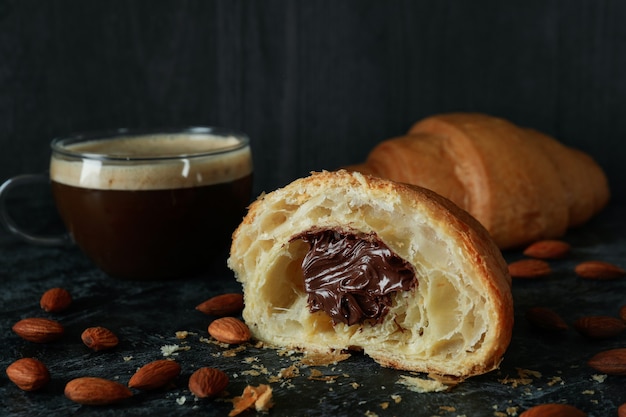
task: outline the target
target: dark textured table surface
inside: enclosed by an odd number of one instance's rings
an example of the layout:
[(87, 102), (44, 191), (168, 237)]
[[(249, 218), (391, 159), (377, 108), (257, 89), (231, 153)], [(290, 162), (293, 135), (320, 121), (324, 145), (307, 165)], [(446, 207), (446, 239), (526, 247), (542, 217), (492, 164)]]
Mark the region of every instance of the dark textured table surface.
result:
[[(626, 346), (626, 334), (600, 341), (587, 340), (571, 327), (573, 320), (584, 315), (617, 315), (619, 307), (626, 304), (626, 280), (592, 281), (575, 276), (574, 265), (584, 260), (604, 260), (626, 268), (626, 224), (623, 206), (612, 205), (584, 227), (569, 232), (563, 239), (572, 244), (572, 252), (566, 259), (550, 262), (553, 272), (549, 277), (533, 280), (515, 280), (513, 284), (516, 321), (512, 342), (500, 369), (485, 375), (472, 378), (447, 392), (417, 394), (399, 383), (400, 377), (411, 373), (382, 368), (366, 357), (356, 354), (335, 365), (299, 368), (300, 374), (290, 379), (274, 380), (280, 370), (298, 362), (300, 354), (282, 355), (276, 350), (249, 345), (231, 355), (231, 348), (212, 343), (206, 329), (212, 318), (195, 310), (195, 306), (209, 297), (228, 291), (241, 291), (231, 274), (226, 271), (208, 273), (204, 276), (164, 282), (134, 282), (111, 279), (96, 269), (74, 248), (49, 248), (27, 245), (5, 234), (0, 237), (0, 328), (2, 340), (0, 363), (3, 370), (15, 360), (24, 357), (36, 357), (48, 365), (52, 380), (42, 391), (29, 393), (19, 390), (3, 373), (0, 377), (0, 414), (14, 416), (55, 415), (107, 415), (114, 416), (175, 415), (226, 416), (232, 407), (228, 399), (240, 394), (245, 386), (271, 383), (275, 405), (268, 413), (274, 416), (404, 416), (514, 416), (534, 405), (547, 402), (565, 402), (576, 406), (593, 416), (616, 416), (617, 407), (626, 401), (626, 376), (604, 376), (587, 366), (586, 361), (598, 351)], [(80, 376), (98, 376), (113, 379), (125, 384), (137, 368), (150, 361), (163, 358), (164, 347), (175, 345), (180, 348), (171, 355), (183, 366), (181, 375), (169, 389), (135, 395), (124, 404), (103, 407), (81, 406), (63, 397), (65, 382)], [(67, 331), (61, 340), (47, 344), (36, 344), (22, 340), (10, 330), (13, 324), (24, 317), (51, 317), (61, 321)], [(187, 379), (194, 370), (203, 366), (217, 367), (229, 374), (230, 382), (224, 399), (195, 399), (187, 387)], [(537, 333), (524, 318), (525, 311), (531, 306), (547, 306), (558, 312), (570, 325), (570, 329), (559, 336)], [(121, 343), (111, 351), (91, 352), (80, 341), (81, 331), (90, 326), (106, 326), (118, 334)], [(75, 300), (69, 311), (55, 314), (44, 313), (39, 306), (39, 298), (46, 289), (57, 286), (66, 287)], [(523, 257), (520, 251), (504, 253), (509, 262)], [(184, 340), (176, 337), (179, 331), (189, 332)], [(322, 378), (314, 378), (313, 368), (321, 373)], [(242, 415), (256, 415), (251, 411)]]

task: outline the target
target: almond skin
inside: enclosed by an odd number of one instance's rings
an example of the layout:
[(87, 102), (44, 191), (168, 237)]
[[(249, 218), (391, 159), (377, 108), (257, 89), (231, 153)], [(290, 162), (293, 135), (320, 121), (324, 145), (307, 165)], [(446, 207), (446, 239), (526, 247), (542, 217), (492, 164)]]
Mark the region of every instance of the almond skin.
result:
[(587, 414), (574, 406), (563, 404), (549, 403), (551, 404), (542, 404), (529, 409), (520, 414), (520, 417), (586, 417)]
[(24, 358), (16, 361), (7, 367), (6, 372), (8, 377), (16, 386), (25, 391), (35, 391), (46, 385), (50, 379), (50, 374), (45, 364), (38, 360), (33, 358)]
[(575, 266), (575, 273), (580, 277), (588, 279), (607, 280), (616, 279), (626, 275), (626, 271), (616, 265), (602, 261), (585, 261)]
[(574, 327), (581, 335), (594, 339), (603, 339), (615, 337), (621, 333), (626, 329), (626, 324), (621, 319), (608, 316), (588, 316), (577, 319), (574, 323)]
[(543, 307), (532, 307), (526, 311), (525, 317), (533, 327), (541, 330), (552, 331), (563, 331), (568, 330), (569, 327), (565, 321), (553, 310)]
[(208, 327), (208, 333), (219, 342), (230, 344), (238, 344), (246, 342), (251, 339), (251, 334), (247, 325), (239, 319), (232, 317), (225, 317), (214, 320)]
[(243, 295), (239, 293), (227, 293), (210, 298), (197, 306), (195, 308), (205, 314), (221, 317), (236, 315), (243, 310), (244, 304)]
[(17, 335), (26, 340), (37, 343), (48, 343), (59, 339), (64, 333), (65, 329), (60, 323), (54, 320), (43, 318), (27, 318), (19, 321), (13, 325), (12, 329)]
[(541, 240), (529, 245), (523, 252), (524, 255), (534, 258), (543, 259), (560, 259), (565, 257), (571, 251), (571, 246), (566, 242), (558, 240)]
[(72, 302), (72, 298), (70, 293), (66, 289), (62, 288), (52, 288), (44, 292), (40, 300), (40, 306), (44, 311), (52, 313), (57, 313), (61, 312), (65, 310), (70, 306)]
[(538, 259), (523, 259), (518, 261), (513, 262), (508, 265), (509, 273), (512, 278), (518, 278), (531, 279), (544, 277), (550, 274), (551, 270), (550, 265), (546, 261)]
[(207, 398), (216, 396), (226, 388), (229, 382), (228, 376), (223, 372), (214, 368), (204, 367), (195, 371), (189, 378), (188, 386), (191, 392), (198, 398)]
[(81, 336), (83, 343), (89, 348), (95, 351), (99, 351), (113, 348), (118, 345), (119, 341), (117, 336), (109, 329), (102, 327), (91, 327), (84, 330)]
[(64, 393), (67, 398), (77, 403), (85, 405), (105, 405), (117, 403), (126, 399), (132, 397), (132, 392), (125, 386), (120, 383), (102, 378), (94, 377), (82, 377), (71, 380), (67, 383), (65, 387)]
[(611, 375), (626, 375), (626, 348), (618, 348), (600, 352), (592, 357), (588, 362), (589, 366), (597, 371)]
[(129, 387), (141, 390), (152, 390), (160, 388), (166, 385), (177, 377), (181, 371), (181, 366), (176, 362), (172, 360), (156, 360), (145, 365), (138, 370), (131, 378), (128, 384)]

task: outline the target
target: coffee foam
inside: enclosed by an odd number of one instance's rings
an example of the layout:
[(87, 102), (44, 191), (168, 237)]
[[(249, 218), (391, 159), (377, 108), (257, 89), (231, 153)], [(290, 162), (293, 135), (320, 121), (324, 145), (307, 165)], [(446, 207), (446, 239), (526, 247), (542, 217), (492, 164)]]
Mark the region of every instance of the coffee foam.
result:
[[(252, 160), (249, 146), (234, 150), (210, 155), (198, 156), (193, 154), (215, 151), (221, 148), (234, 146), (239, 142), (235, 137), (227, 138), (206, 135), (178, 134), (174, 135), (155, 135), (111, 140), (105, 149), (104, 141), (91, 141), (68, 149), (74, 152), (101, 154), (105, 153), (123, 158), (128, 157), (154, 158), (184, 154), (189, 155), (174, 159), (155, 159), (148, 161), (102, 161), (98, 159), (87, 159), (79, 160), (68, 158), (62, 155), (53, 154), (50, 165), (50, 176), (53, 181), (76, 187), (109, 190), (150, 190), (184, 188), (230, 182), (248, 175), (252, 173)], [(114, 142), (115, 152), (107, 150)]]

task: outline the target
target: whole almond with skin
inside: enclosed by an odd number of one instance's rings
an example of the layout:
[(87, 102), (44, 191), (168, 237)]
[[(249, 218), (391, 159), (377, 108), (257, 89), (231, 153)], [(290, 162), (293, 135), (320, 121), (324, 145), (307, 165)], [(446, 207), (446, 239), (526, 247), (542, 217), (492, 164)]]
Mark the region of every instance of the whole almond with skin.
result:
[(191, 392), (198, 398), (206, 398), (213, 397), (225, 390), (229, 382), (229, 377), (222, 371), (214, 368), (204, 367), (195, 371), (189, 378), (188, 386)]
[(48, 370), (44, 363), (34, 358), (24, 358), (16, 361), (7, 367), (6, 372), (8, 377), (16, 386), (25, 391), (34, 391), (40, 389), (48, 383), (50, 379), (50, 375)]
[(234, 317), (225, 317), (214, 320), (208, 327), (208, 333), (219, 342), (230, 344), (238, 344), (246, 342), (250, 340), (251, 336), (250, 330), (246, 324), (240, 320)]
[(619, 311), (619, 315), (621, 319), (625, 322), (626, 322), (626, 305), (624, 305), (620, 307)]
[(52, 313), (56, 313), (61, 312), (65, 310), (70, 306), (72, 302), (72, 298), (70, 293), (66, 289), (62, 288), (52, 288), (44, 292), (40, 300), (40, 306), (44, 311)]
[(130, 379), (128, 385), (131, 388), (142, 390), (152, 390), (160, 388), (166, 385), (177, 377), (181, 371), (181, 366), (176, 362), (172, 360), (156, 360), (145, 365), (138, 370)]
[(559, 240), (541, 240), (529, 245), (523, 252), (524, 255), (534, 258), (545, 259), (560, 259), (566, 256), (570, 252), (571, 246), (566, 242)]
[(83, 343), (89, 348), (95, 351), (99, 351), (113, 348), (118, 345), (119, 341), (118, 337), (109, 329), (102, 327), (91, 327), (84, 330), (81, 336)]
[(626, 323), (619, 318), (607, 316), (587, 316), (577, 319), (574, 323), (574, 327), (581, 335), (594, 339), (604, 339), (614, 337), (623, 332), (626, 328)]
[(559, 314), (549, 308), (541, 307), (532, 307), (527, 310), (525, 316), (531, 325), (537, 329), (549, 331), (559, 331), (559, 332), (567, 330), (569, 327)]
[(626, 348), (617, 348), (614, 349), (603, 351), (595, 355), (588, 361), (588, 365), (597, 371), (611, 375), (626, 375)]
[(226, 293), (210, 298), (197, 306), (196, 309), (206, 314), (222, 317), (238, 314), (243, 310), (244, 304), (243, 295), (239, 293)]
[(37, 343), (48, 343), (59, 339), (64, 334), (65, 328), (57, 321), (44, 318), (27, 318), (19, 321), (13, 325), (12, 329), (17, 335), (26, 340)]
[(585, 417), (588, 415), (581, 410), (573, 406), (566, 404), (548, 403), (535, 406), (527, 410), (520, 414), (520, 417)]
[(626, 403), (622, 403), (618, 408), (617, 413), (618, 417), (626, 417)]
[(70, 381), (65, 385), (64, 393), (67, 398), (77, 403), (85, 405), (107, 405), (117, 403), (129, 398), (133, 395), (130, 389), (118, 382), (96, 377), (80, 377)]
[(510, 263), (508, 266), (509, 273), (512, 278), (516, 278), (533, 279), (547, 276), (552, 272), (549, 264), (546, 261), (538, 259), (523, 259)]
[(584, 261), (575, 266), (575, 273), (579, 276), (586, 279), (607, 280), (616, 279), (626, 275), (626, 271), (616, 265), (602, 261)]

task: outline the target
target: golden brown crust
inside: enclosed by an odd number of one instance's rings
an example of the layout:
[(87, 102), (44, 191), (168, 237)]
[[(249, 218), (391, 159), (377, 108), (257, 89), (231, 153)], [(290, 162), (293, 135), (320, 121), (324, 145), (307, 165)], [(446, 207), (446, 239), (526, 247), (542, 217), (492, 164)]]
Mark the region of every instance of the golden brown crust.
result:
[(373, 149), (365, 163), (346, 168), (376, 175), (393, 180), (416, 184), (430, 189), (448, 198), (478, 219), (489, 231), (500, 248), (509, 248), (523, 245), (539, 239), (561, 237), (569, 227), (582, 224), (604, 207), (609, 197), (607, 182), (602, 170), (588, 155), (565, 146), (546, 135), (530, 129), (521, 128), (503, 119), (477, 113), (451, 113), (429, 117), (413, 125), (406, 136), (386, 140)]
[[(243, 316), (255, 337), (270, 344), (323, 352), (357, 348), (385, 366), (464, 378), (489, 371), (497, 367), (510, 341), (513, 322), (513, 307), (507, 266), (499, 250), (486, 230), (470, 215), (442, 196), (417, 186), (402, 184), (367, 175), (340, 170), (313, 174), (257, 199), (233, 236), (229, 265), (243, 285), (246, 305)], [(397, 294), (390, 312), (380, 324), (363, 323), (350, 326), (341, 323), (333, 325), (325, 312), (310, 313), (307, 308), (300, 263), (308, 247), (293, 237), (313, 228), (348, 228), (365, 233), (373, 233), (391, 249), (414, 267), (418, 278), (417, 289)]]

